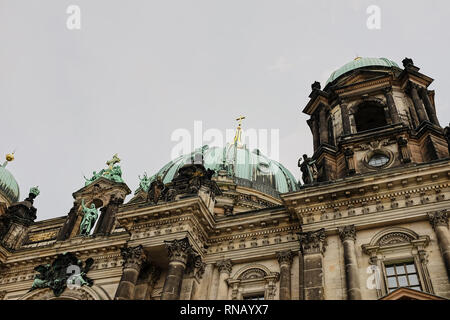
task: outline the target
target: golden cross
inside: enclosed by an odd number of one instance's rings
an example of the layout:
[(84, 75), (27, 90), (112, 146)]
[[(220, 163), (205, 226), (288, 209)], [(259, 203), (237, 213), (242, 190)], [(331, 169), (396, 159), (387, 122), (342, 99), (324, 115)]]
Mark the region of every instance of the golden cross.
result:
[(246, 118), (244, 116), (240, 116), (235, 120), (239, 122), (234, 139), (234, 143), (236, 144), (241, 143), (241, 130), (242, 120)]
[(112, 169), (115, 164), (120, 162), (122, 160), (119, 158), (118, 157), (117, 153), (116, 153), (111, 160), (107, 161), (106, 164), (110, 167), (107, 169), (111, 170), (112, 170)]
[(238, 126), (241, 127), (242, 123), (242, 120), (246, 119), (245, 118), (245, 116), (241, 116), (239, 117), (235, 120), (239, 122)]

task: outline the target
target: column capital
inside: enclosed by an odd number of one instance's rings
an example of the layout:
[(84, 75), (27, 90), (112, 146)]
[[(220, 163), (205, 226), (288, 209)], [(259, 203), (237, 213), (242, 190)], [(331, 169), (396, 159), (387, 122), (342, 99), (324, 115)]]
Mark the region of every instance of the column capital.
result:
[(276, 256), (280, 265), (282, 264), (286, 264), (290, 265), (292, 263), (293, 255), (291, 251), (289, 250), (284, 251), (276, 252)]
[(346, 240), (351, 240), (355, 241), (356, 239), (356, 232), (355, 225), (346, 225), (348, 226), (340, 227), (339, 226), (338, 231), (341, 241), (343, 242)]
[(443, 210), (434, 212), (432, 212), (428, 213), (428, 217), (431, 224), (434, 230), (437, 226), (444, 226), (448, 227), (449, 226), (448, 222), (449, 218), (449, 216), (446, 209)]
[(142, 245), (138, 245), (140, 246), (133, 247), (129, 247), (121, 248), (121, 253), (122, 257), (124, 260), (123, 267), (126, 268), (132, 268), (138, 270), (139, 270), (142, 265), (146, 259), (146, 255)]
[(169, 259), (170, 262), (177, 261), (186, 264), (189, 257), (195, 255), (195, 253), (189, 242), (187, 238), (183, 238), (185, 239), (178, 240), (176, 239), (172, 241), (165, 241), (165, 244), (168, 251), (168, 255)]
[(217, 262), (216, 265), (218, 267), (219, 273), (226, 273), (231, 274), (232, 269), (232, 265), (233, 265), (231, 260), (229, 259), (224, 259), (224, 260)]
[(413, 91), (411, 90), (415, 90), (418, 93), (421, 88), (424, 88), (418, 84), (411, 81), (408, 81), (406, 88), (406, 91), (411, 92)]
[(302, 254), (310, 254), (319, 253), (323, 254), (325, 250), (327, 244), (325, 230), (324, 228), (315, 231), (303, 232), (297, 233), (299, 234), (299, 238), (301, 249)]

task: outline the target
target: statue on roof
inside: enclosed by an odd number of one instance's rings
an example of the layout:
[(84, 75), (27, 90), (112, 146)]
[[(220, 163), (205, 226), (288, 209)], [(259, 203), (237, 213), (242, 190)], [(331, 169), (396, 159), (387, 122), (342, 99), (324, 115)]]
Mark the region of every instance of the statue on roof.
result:
[(139, 189), (145, 192), (148, 192), (150, 185), (151, 181), (151, 177), (150, 179), (145, 171), (144, 174), (142, 178), (141, 179), (140, 174), (138, 177), (140, 181), (139, 182)]
[(120, 183), (124, 182), (121, 176), (122, 176), (122, 171), (120, 165), (115, 165), (121, 161), (120, 157), (119, 159), (116, 153), (112, 158), (112, 159), (107, 161), (108, 168), (100, 170), (99, 172), (93, 171), (92, 177), (88, 179), (88, 178), (84, 177), (85, 181), (85, 186), (87, 186), (101, 177), (103, 177), (114, 182)]
[(82, 221), (80, 225), (80, 235), (87, 236), (89, 235), (98, 217), (98, 209), (96, 208), (94, 203), (91, 204), (90, 208), (86, 207), (85, 204), (84, 199), (82, 199), (82, 207), (83, 217)]
[(152, 202), (156, 205), (160, 199), (163, 192), (165, 188), (165, 186), (160, 176), (158, 176), (150, 185), (148, 191), (148, 201)]
[(39, 187), (37, 186), (33, 187), (31, 187), (29, 191), (29, 194), (31, 194), (35, 197), (34, 198), (38, 196), (40, 193)]
[(311, 184), (315, 182), (317, 182), (318, 175), (318, 171), (315, 163), (316, 161), (311, 159), (305, 154), (304, 153), (303, 158), (303, 162), (301, 162), (302, 159), (299, 159), (298, 164), (302, 173), (302, 178), (304, 182), (304, 184)]

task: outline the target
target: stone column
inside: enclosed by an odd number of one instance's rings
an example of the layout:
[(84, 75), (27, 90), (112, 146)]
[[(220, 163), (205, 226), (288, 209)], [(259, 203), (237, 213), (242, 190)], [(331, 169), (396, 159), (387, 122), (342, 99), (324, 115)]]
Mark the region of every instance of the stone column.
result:
[(354, 152), (352, 149), (348, 148), (347, 147), (344, 151), (345, 161), (346, 159), (347, 171), (348, 175), (352, 175), (355, 174), (356, 171), (354, 157)]
[(408, 163), (411, 162), (411, 159), (409, 150), (408, 145), (408, 141), (406, 138), (402, 137), (398, 137), (397, 140), (398, 145), (400, 152), (401, 157), (401, 161), (404, 163)]
[(61, 228), (57, 236), (57, 241), (63, 241), (69, 238), (70, 235), (75, 225), (78, 216), (77, 213), (80, 205), (80, 201), (74, 201), (73, 206), (69, 212), (64, 224)]
[(111, 198), (109, 202), (103, 210), (96, 227), (95, 234), (108, 234), (112, 231), (113, 225), (114, 227), (115, 216), (118, 210), (119, 205), (123, 204), (124, 199), (116, 198), (115, 196), (111, 196)]
[(145, 253), (143, 249), (142, 244), (136, 247), (124, 248), (121, 249), (121, 253), (124, 260), (123, 269), (123, 273), (118, 287), (116, 292), (115, 299), (118, 300), (129, 300), (134, 298), (135, 287), (142, 265), (146, 259)]
[(217, 296), (217, 300), (223, 300), (227, 299), (228, 295), (228, 285), (227, 281), (231, 273), (232, 269), (232, 263), (230, 259), (226, 259), (216, 263), (219, 271), (219, 282)]
[(422, 102), (418, 94), (418, 87), (416, 84), (410, 83), (409, 88), (412, 100), (413, 100), (414, 107), (418, 117), (419, 122), (418, 124), (422, 123), (423, 121), (427, 121), (429, 120)]
[(291, 268), (292, 260), (293, 256), (291, 251), (287, 250), (288, 251), (277, 252), (276, 254), (280, 267), (280, 287), (279, 300), (291, 300)]
[(420, 90), (420, 94), (425, 107), (427, 113), (432, 123), (437, 125), (440, 126), (439, 120), (438, 120), (435, 109), (432, 104), (428, 95), (428, 91), (425, 87)]
[(304, 277), (304, 259), (303, 255), (300, 250), (299, 253), (299, 266), (298, 270), (299, 274), (299, 300), (304, 300), (304, 282), (305, 284)]
[(328, 143), (328, 122), (326, 116), (326, 107), (323, 105), (321, 105), (319, 112), (319, 120), (320, 140), (320, 144)]
[(299, 237), (301, 249), (304, 259), (304, 263), (303, 267), (304, 271), (304, 300), (324, 300), (323, 255), (326, 245), (326, 238), (325, 229), (323, 228), (316, 231), (305, 232), (299, 233)]
[(206, 264), (204, 274), (201, 280), (200, 285), (195, 296), (195, 299), (200, 300), (204, 300), (208, 299), (210, 292), (209, 292), (211, 288), (211, 282), (213, 275), (214, 268), (214, 264), (208, 263), (210, 264)]
[(219, 284), (220, 275), (217, 266), (213, 269), (213, 270), (211, 285), (209, 289), (208, 298), (210, 300), (215, 300), (217, 297), (217, 295)]
[(183, 278), (186, 268), (187, 262), (190, 256), (194, 254), (192, 247), (191, 247), (187, 238), (180, 240), (175, 240), (165, 243), (168, 250), (169, 261), (169, 265), (161, 297), (161, 300), (177, 300), (180, 296), (181, 286)]
[(352, 134), (351, 133), (351, 127), (349, 114), (347, 105), (345, 102), (341, 102), (341, 106), (340, 104), (341, 109), (341, 113), (343, 130), (344, 135)]
[(314, 151), (319, 147), (320, 143), (319, 130), (318, 126), (318, 122), (315, 116), (311, 116), (311, 117), (307, 122), (311, 130), (313, 137), (313, 145)]
[(344, 247), (344, 255), (345, 271), (347, 291), (347, 300), (361, 300), (361, 292), (358, 271), (357, 261), (355, 248), (356, 232), (354, 225), (349, 225), (338, 229), (339, 235)]
[(387, 104), (389, 111), (390, 116), (393, 124), (399, 123), (400, 122), (400, 118), (395, 103), (392, 92), (392, 88), (388, 88), (384, 91), (385, 99), (386, 97)]
[(447, 274), (450, 281), (450, 239), (448, 219), (449, 219), (448, 215), (447, 210), (443, 210), (432, 213), (429, 213), (428, 216), (431, 224), (436, 234), (438, 243), (445, 265)]
[(134, 298), (136, 300), (150, 300), (153, 289), (155, 284), (158, 280), (162, 271), (157, 267), (152, 264), (148, 264), (143, 267), (136, 284)]

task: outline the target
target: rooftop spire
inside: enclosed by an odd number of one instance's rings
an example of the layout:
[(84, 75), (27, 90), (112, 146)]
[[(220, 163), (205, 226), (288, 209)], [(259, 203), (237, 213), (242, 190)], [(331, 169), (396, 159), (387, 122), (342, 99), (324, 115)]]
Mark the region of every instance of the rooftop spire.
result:
[(238, 145), (242, 145), (241, 134), (242, 136), (242, 120), (246, 119), (245, 118), (245, 116), (241, 116), (237, 118), (236, 121), (238, 121), (238, 126), (236, 129), (236, 133), (234, 139), (234, 144)]

